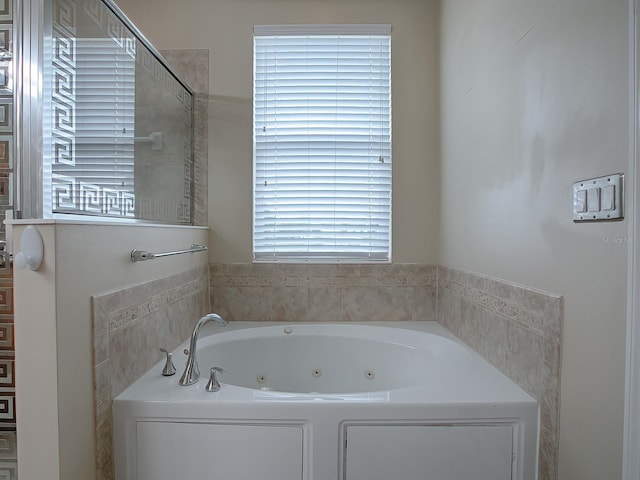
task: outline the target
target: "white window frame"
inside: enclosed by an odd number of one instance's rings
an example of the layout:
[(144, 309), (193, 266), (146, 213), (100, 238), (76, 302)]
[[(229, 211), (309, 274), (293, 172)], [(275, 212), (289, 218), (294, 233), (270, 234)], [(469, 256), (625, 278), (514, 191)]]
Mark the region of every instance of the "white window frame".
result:
[[(253, 262), (356, 263), (391, 263), (391, 169), (391, 25), (271, 25), (254, 27), (254, 73), (253, 212)], [(309, 192), (313, 189), (304, 190), (304, 164), (311, 171), (318, 168), (310, 156), (302, 154), (299, 162), (292, 158), (283, 159), (284, 155), (270, 146), (265, 133), (269, 115), (281, 107), (279, 103), (268, 104), (267, 96), (268, 88), (260, 83), (268, 84), (269, 80), (261, 63), (257, 67), (256, 52), (258, 41), (294, 43), (293, 48), (301, 47), (306, 40), (311, 44), (322, 36), (334, 36), (349, 42), (365, 37), (378, 40), (383, 47), (379, 55), (381, 60), (374, 59), (368, 68), (377, 73), (382, 80), (369, 80), (369, 113), (358, 117), (358, 126), (369, 125), (369, 137), (368, 152), (362, 156), (363, 149), (358, 149), (352, 158), (349, 149), (338, 153), (343, 143), (336, 142), (329, 148), (322, 134), (305, 125), (314, 113), (299, 122), (288, 123), (298, 136), (306, 130), (307, 140), (311, 135), (316, 134), (316, 144), (323, 144), (315, 162), (329, 164), (332, 160), (337, 167), (352, 168), (358, 173), (352, 176), (355, 185), (340, 190), (339, 182), (326, 181), (327, 187), (313, 186), (333, 200), (326, 202), (308, 195), (305, 203), (304, 195), (299, 195), (287, 205), (296, 210), (293, 216), (298, 218), (285, 227), (282, 213), (286, 208), (273, 208), (277, 201), (271, 204), (271, 210), (262, 208), (267, 197), (280, 194), (284, 190), (274, 187), (269, 193), (265, 193), (267, 184), (274, 185), (274, 174), (266, 171), (265, 165), (279, 165), (276, 169), (286, 168), (294, 162), (294, 167), (286, 172), (296, 177), (294, 185), (303, 187), (300, 191)], [(322, 201), (322, 206), (314, 208), (326, 211), (337, 201), (339, 206), (358, 205), (354, 209), (363, 211), (351, 216), (353, 223), (340, 216), (330, 228), (331, 214), (311, 215), (314, 202)], [(334, 132), (328, 135), (346, 131), (341, 122), (340, 112), (346, 102), (340, 105), (337, 92), (335, 98), (336, 123), (327, 129)], [(295, 229), (290, 238), (283, 233), (287, 227)], [(339, 170), (328, 165), (324, 171), (331, 172), (327, 177)], [(277, 145), (291, 146), (291, 142), (277, 141)], [(264, 158), (281, 160), (271, 163), (262, 162)], [(364, 194), (361, 198), (355, 192), (364, 187)], [(291, 247), (282, 246), (289, 240), (295, 245)], [(285, 129), (276, 120), (274, 128)], [(270, 216), (277, 218), (270, 223), (265, 218)], [(363, 179), (377, 177), (375, 181), (368, 180), (366, 185)], [(344, 80), (336, 78), (336, 88)], [(366, 168), (369, 172), (367, 178), (363, 173)], [(330, 149), (337, 151), (332, 158)], [(328, 152), (330, 156), (317, 159)], [(279, 177), (278, 186), (284, 183)], [(334, 233), (336, 239), (328, 239)], [(304, 144), (293, 141), (296, 146)], [(366, 73), (373, 78), (375, 73)], [(369, 199), (365, 203), (364, 199), (367, 194)], [(338, 226), (342, 219), (344, 226)]]

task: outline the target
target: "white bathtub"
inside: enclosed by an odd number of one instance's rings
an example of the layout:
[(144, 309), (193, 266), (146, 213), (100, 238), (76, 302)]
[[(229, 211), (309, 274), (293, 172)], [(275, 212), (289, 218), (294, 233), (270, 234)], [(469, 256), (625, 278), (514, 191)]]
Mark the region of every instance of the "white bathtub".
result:
[[(184, 344), (173, 353), (178, 375), (163, 378), (160, 363), (113, 401), (116, 480), (152, 480), (221, 478), (227, 480), (263, 479), (268, 480), (535, 480), (537, 467), (538, 407), (536, 401), (435, 322), (406, 322), (359, 324), (286, 324), (233, 322), (227, 327), (205, 327), (200, 336), (197, 355), (201, 373), (200, 381), (192, 386), (178, 386), (178, 379), (185, 365)], [(223, 388), (213, 394), (205, 391), (209, 370), (214, 365), (226, 370), (218, 376)]]

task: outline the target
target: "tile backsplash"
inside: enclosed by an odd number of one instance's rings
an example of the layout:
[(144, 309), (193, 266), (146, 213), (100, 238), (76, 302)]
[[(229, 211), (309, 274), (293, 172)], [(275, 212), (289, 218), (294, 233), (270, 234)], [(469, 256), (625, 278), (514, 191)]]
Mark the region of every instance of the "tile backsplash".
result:
[(185, 272), (93, 296), (93, 357), (97, 480), (113, 480), (112, 421), (111, 407), (113, 399), (162, 358), (159, 346), (172, 351), (189, 336), (196, 320), (207, 312), (209, 307), (209, 266), (201, 266)]
[(435, 320), (435, 312), (437, 269), (435, 265), (400, 264), (370, 265), (315, 265), (293, 264), (212, 264), (210, 268), (211, 276), (211, 309), (229, 320), (256, 321), (383, 321), (412, 320)]

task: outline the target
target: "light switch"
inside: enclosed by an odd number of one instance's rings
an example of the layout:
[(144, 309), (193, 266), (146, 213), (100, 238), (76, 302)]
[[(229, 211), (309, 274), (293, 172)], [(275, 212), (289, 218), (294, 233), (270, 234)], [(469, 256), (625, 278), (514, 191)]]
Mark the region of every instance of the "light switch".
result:
[(587, 202), (588, 212), (600, 212), (600, 188), (589, 188), (587, 191)]
[(574, 195), (574, 212), (579, 213), (585, 213), (587, 210), (587, 190), (577, 190)]
[(611, 185), (612, 186), (608, 186), (602, 187), (601, 192), (601, 210), (605, 211), (609, 211), (615, 209), (615, 186)]
[(573, 218), (574, 222), (589, 222), (623, 219), (623, 181), (624, 175), (619, 173), (596, 178), (588, 179), (573, 183)]

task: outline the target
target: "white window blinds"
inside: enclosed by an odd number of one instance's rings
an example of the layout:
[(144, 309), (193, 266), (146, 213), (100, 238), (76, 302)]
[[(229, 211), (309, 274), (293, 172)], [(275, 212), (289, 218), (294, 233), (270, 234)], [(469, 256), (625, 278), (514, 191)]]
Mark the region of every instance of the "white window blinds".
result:
[(254, 214), (253, 239), (254, 261), (390, 261), (391, 225), (391, 99), (390, 25), (319, 26), (261, 27), (254, 28)]

